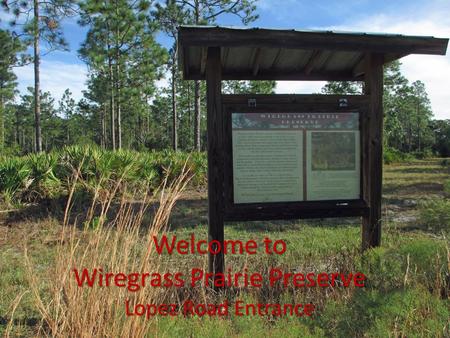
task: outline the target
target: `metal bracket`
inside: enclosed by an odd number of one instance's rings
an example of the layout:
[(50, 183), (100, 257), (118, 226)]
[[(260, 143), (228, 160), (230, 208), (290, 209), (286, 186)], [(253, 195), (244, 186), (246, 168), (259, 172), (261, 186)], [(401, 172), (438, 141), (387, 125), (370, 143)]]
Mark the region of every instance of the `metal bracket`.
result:
[(348, 107), (348, 99), (344, 98), (340, 98), (339, 101), (339, 107), (342, 108)]

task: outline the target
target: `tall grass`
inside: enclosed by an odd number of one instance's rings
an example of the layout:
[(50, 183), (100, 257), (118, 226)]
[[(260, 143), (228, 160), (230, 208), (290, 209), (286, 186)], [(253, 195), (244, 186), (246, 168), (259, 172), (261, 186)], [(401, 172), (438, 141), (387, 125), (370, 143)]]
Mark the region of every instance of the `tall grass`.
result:
[[(37, 308), (42, 318), (38, 336), (67, 337), (142, 337), (149, 331), (149, 322), (139, 317), (125, 317), (125, 300), (129, 299), (132, 304), (161, 303), (167, 295), (167, 291), (152, 287), (142, 288), (139, 292), (131, 293), (124, 288), (110, 287), (78, 287), (74, 277), (73, 268), (92, 270), (99, 267), (105, 272), (124, 273), (155, 272), (165, 270), (162, 264), (161, 256), (154, 254), (152, 236), (159, 236), (166, 231), (169, 216), (174, 205), (181, 193), (192, 178), (192, 172), (184, 165), (180, 175), (172, 180), (169, 170), (159, 189), (153, 190), (149, 189), (138, 206), (126, 199), (127, 189), (122, 189), (119, 197), (111, 192), (106, 199), (102, 199), (99, 193), (95, 194), (93, 204), (99, 203), (103, 206), (96, 213), (92, 212), (86, 217), (105, 219), (113, 199), (118, 198), (120, 202), (115, 218), (100, 224), (94, 229), (86, 227), (81, 230), (69, 222), (70, 216), (66, 215), (60, 239), (57, 245), (55, 263), (46, 280), (38, 280), (35, 276), (38, 268), (25, 251), (25, 263), (28, 270), (30, 288)], [(150, 224), (144, 227), (144, 215), (151, 202), (157, 196), (160, 203)], [(80, 170), (86, 159), (82, 159), (72, 175), (72, 193), (75, 186), (87, 184)], [(127, 166), (122, 173), (114, 173), (119, 177), (114, 182), (113, 188), (121, 184), (121, 178), (131, 174), (132, 166)], [(73, 194), (70, 194), (66, 212), (70, 212), (70, 205)]]
[(438, 199), (431, 199), (422, 201), (420, 205), (420, 219), (421, 223), (429, 229), (434, 231), (438, 233), (442, 232), (450, 234), (450, 199), (444, 198)]

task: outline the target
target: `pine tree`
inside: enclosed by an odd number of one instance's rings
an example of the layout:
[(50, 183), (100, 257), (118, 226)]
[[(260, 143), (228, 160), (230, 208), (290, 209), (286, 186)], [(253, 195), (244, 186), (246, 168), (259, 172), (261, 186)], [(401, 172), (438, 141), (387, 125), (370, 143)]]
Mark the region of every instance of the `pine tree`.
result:
[[(213, 24), (223, 15), (230, 14), (238, 17), (245, 25), (259, 18), (255, 13), (256, 8), (255, 4), (257, 0), (175, 0), (173, 1), (166, 1), (165, 6), (165, 10), (170, 11), (175, 11), (183, 13), (182, 19), (174, 13), (171, 17), (178, 20), (175, 26), (186, 24), (204, 25)], [(196, 150), (201, 151), (201, 85), (199, 80), (196, 80), (194, 86), (194, 146)]]
[(67, 44), (63, 37), (62, 30), (60, 24), (62, 19), (74, 15), (76, 11), (75, 0), (31, 0), (25, 1), (4, 0), (2, 5), (6, 11), (14, 14), (15, 20), (11, 23), (14, 27), (19, 25), (23, 28), (19, 33), (25, 43), (33, 46), (34, 80), (34, 113), (35, 135), (35, 152), (42, 152), (41, 120), (40, 83), (41, 41), (45, 43), (47, 48), (46, 53), (58, 49), (67, 50)]
[(13, 67), (19, 65), (19, 60), (16, 54), (24, 48), (17, 37), (13, 37), (8, 31), (0, 30), (0, 44), (2, 47), (0, 50), (0, 120), (0, 149), (4, 148), (5, 142), (6, 127), (5, 124), (5, 116), (6, 102), (13, 99), (17, 86), (16, 77), (13, 71)]
[(59, 101), (59, 106), (58, 111), (60, 116), (63, 116), (64, 120), (64, 131), (66, 136), (65, 139), (65, 144), (69, 144), (73, 143), (73, 139), (76, 132), (77, 132), (74, 127), (75, 111), (76, 105), (75, 101), (72, 97), (72, 92), (68, 89), (66, 89), (63, 94), (62, 98)]
[(178, 51), (178, 43), (177, 34), (179, 25), (189, 23), (189, 17), (187, 12), (174, 0), (166, 0), (164, 5), (160, 4), (156, 4), (156, 10), (154, 14), (156, 18), (160, 23), (161, 27), (165, 33), (169, 35), (173, 42), (172, 46), (169, 52), (170, 57), (168, 65), (171, 71), (171, 78), (170, 83), (171, 87), (172, 119), (172, 147), (176, 152), (178, 149), (178, 122), (177, 99), (177, 95), (178, 69), (177, 65)]
[[(423, 83), (419, 81), (410, 84), (408, 80), (401, 72), (401, 62), (395, 61), (384, 66), (384, 94), (383, 98), (384, 120), (384, 141), (387, 146), (406, 152), (421, 151), (430, 147), (433, 142), (433, 134), (431, 128), (431, 123), (432, 113), (430, 103)], [(362, 84), (355, 82), (328, 82), (322, 89), (322, 93), (329, 94), (360, 94), (362, 91)]]
[[(88, 35), (79, 52), (82, 58), (89, 64), (91, 79), (98, 77), (106, 81), (109, 101), (107, 105), (109, 109), (110, 135), (111, 149), (122, 148), (122, 111), (125, 104), (130, 110), (130, 106), (127, 102), (131, 102), (128, 95), (137, 95), (143, 99), (153, 87), (153, 82), (162, 76), (159, 65), (164, 62), (164, 50), (154, 41), (154, 34), (156, 30), (156, 25), (149, 13), (150, 2), (145, 0), (137, 1), (118, 0), (114, 1), (104, 1), (86, 0), (81, 5), (81, 18), (80, 23), (89, 27)], [(123, 101), (124, 91), (128, 93), (126, 102)], [(106, 106), (106, 102), (102, 102), (102, 106)], [(126, 85), (133, 83), (133, 87)], [(128, 110), (127, 115), (132, 112)]]

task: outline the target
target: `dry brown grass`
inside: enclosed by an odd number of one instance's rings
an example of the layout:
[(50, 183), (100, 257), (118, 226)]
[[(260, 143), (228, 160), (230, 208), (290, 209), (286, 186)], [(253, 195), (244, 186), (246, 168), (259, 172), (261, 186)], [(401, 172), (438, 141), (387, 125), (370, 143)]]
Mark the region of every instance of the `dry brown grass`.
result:
[[(122, 287), (79, 287), (74, 277), (74, 268), (91, 270), (101, 268), (104, 272), (121, 273), (125, 274), (162, 271), (162, 257), (154, 253), (152, 236), (160, 236), (165, 233), (170, 212), (193, 175), (185, 169), (182, 174), (172, 182), (165, 181), (158, 191), (145, 196), (138, 209), (126, 199), (127, 191), (120, 187), (121, 182), (113, 182), (107, 198), (101, 199), (101, 195), (96, 193), (82, 231), (76, 224), (68, 224), (71, 199), (70, 193), (60, 239), (57, 244), (54, 267), (47, 274), (47, 280), (38, 279), (36, 271), (39, 267), (35, 265), (25, 249), (25, 263), (28, 275), (29, 286), (34, 298), (34, 303), (41, 316), (42, 320), (37, 332), (37, 336), (66, 337), (121, 337), (125, 336), (142, 337), (148, 332), (150, 321), (137, 317), (125, 317), (125, 300), (129, 299), (131, 304), (161, 303), (163, 298), (167, 296), (162, 288), (145, 287), (133, 293)], [(156, 195), (159, 199), (159, 206), (154, 215), (152, 223), (145, 228), (143, 222), (145, 212)], [(113, 199), (120, 201), (115, 218), (107, 222), (108, 211), (112, 204)], [(75, 171), (73, 185), (79, 183), (79, 176)], [(21, 301), (18, 297), (11, 307), (15, 309)], [(11, 324), (6, 331), (6, 337), (11, 331)], [(96, 218), (95, 229), (90, 226)]]

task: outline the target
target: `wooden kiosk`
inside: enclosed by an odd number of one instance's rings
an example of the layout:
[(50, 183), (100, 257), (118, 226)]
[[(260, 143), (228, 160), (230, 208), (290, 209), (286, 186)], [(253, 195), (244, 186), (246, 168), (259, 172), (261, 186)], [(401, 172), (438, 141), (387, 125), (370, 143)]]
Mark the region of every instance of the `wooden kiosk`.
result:
[[(362, 216), (362, 250), (380, 245), (381, 235), (383, 101), (383, 64), (410, 54), (445, 55), (449, 39), (396, 35), (260, 29), (240, 29), (200, 26), (181, 26), (178, 33), (179, 61), (185, 80), (207, 80), (207, 121), (209, 240), (224, 241), (224, 222), (283, 219)], [(364, 95), (222, 95), (222, 80), (251, 80), (364, 81)], [(314, 142), (343, 143), (353, 140), (349, 143), (356, 152), (337, 156), (333, 163), (323, 164), (324, 159), (311, 160)], [(328, 191), (330, 198), (326, 198), (327, 190), (319, 185), (327, 185), (328, 168), (337, 165), (336, 174), (343, 155), (351, 159), (352, 166), (345, 169), (354, 174), (343, 186), (348, 190), (345, 194), (336, 187)], [(209, 257), (209, 272), (224, 272), (224, 255), (220, 253)], [(272, 196), (266, 192), (278, 184), (284, 185), (285, 189)], [(284, 155), (286, 147), (279, 146), (279, 151), (273, 146), (283, 141), (292, 150)], [(252, 162), (254, 167), (267, 169), (258, 180), (258, 172), (252, 170)], [(273, 159), (258, 160), (261, 154), (273, 154)], [(267, 171), (285, 168), (276, 175), (267, 175)], [(264, 192), (257, 189), (260, 182), (267, 182)], [(333, 130), (334, 134), (321, 135), (320, 130)], [(249, 132), (264, 128), (268, 132), (260, 134)], [(302, 173), (289, 180), (288, 173)], [(273, 142), (264, 141), (263, 135), (268, 135)], [(295, 131), (295, 133), (280, 133), (287, 130)], [(352, 118), (354, 129), (349, 127)], [(296, 157), (293, 162), (286, 159)], [(346, 135), (337, 132), (347, 131)], [(247, 144), (250, 150), (242, 147)]]

